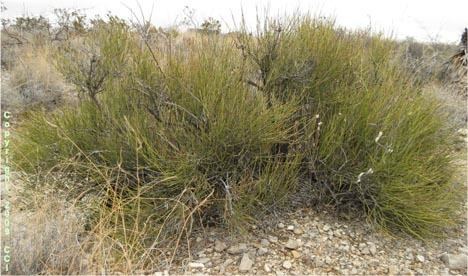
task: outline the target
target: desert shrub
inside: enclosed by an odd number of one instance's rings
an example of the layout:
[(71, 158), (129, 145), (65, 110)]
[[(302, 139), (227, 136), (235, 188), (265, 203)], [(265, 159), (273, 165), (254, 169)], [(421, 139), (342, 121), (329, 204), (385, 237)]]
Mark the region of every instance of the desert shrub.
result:
[(348, 32), (334, 28), (333, 23), (305, 19), (280, 30), (276, 24), (267, 27), (256, 38), (257, 42), (242, 44), (252, 57), (255, 70), (260, 72), (261, 86), (253, 85), (282, 98), (298, 95), (303, 103), (301, 121), (304, 128), (305, 170), (304, 174), (309, 175), (317, 194), (310, 196), (345, 210), (362, 209), (369, 220), (388, 230), (397, 230), (421, 237), (440, 234), (442, 229), (454, 221), (454, 210), (460, 206), (457, 194), (461, 187), (454, 186), (451, 178), (453, 171), (452, 157), (453, 133), (447, 123), (448, 118), (434, 98), (421, 94), (421, 87), (414, 77), (394, 63), (395, 46), (393, 42), (367, 32)]
[[(248, 86), (240, 80), (243, 72), (235, 66), (239, 57), (237, 50), (218, 38), (204, 38), (191, 48), (183, 50), (191, 53), (186, 56), (182, 54), (167, 56), (157, 63), (153, 56), (154, 52), (141, 49), (137, 41), (131, 40), (129, 32), (120, 32), (120, 26), (112, 26), (117, 31), (96, 39), (103, 67), (117, 62), (116, 52), (125, 58), (125, 69), (118, 74), (108, 74), (99, 91), (83, 98), (79, 107), (65, 107), (52, 114), (33, 113), (18, 132), (18, 147), (15, 155), (18, 168), (26, 171), (49, 170), (87, 179), (87, 184), (70, 188), (70, 194), (94, 193), (102, 196), (107, 218), (125, 215), (129, 224), (115, 225), (114, 239), (124, 238), (123, 230), (150, 224), (150, 234), (161, 233), (155, 243), (158, 247), (165, 242), (175, 242), (167, 233), (186, 233), (197, 217), (204, 223), (224, 223), (231, 226), (243, 227), (259, 210), (281, 205), (298, 182), (299, 155), (292, 150), (286, 153), (274, 149), (282, 143), (294, 143), (295, 133), (291, 122), (298, 105), (297, 101), (283, 102), (268, 100), (262, 95), (251, 93)], [(59, 61), (64, 67), (59, 67), (68, 79), (76, 78), (78, 89), (81, 84), (81, 60), (63, 55)], [(154, 241), (154, 237), (135, 240), (140, 244), (127, 247), (137, 255), (142, 253), (139, 248), (148, 249)], [(128, 36), (128, 43), (114, 43), (120, 35)], [(134, 201), (143, 207), (135, 209)], [(117, 212), (122, 204), (125, 212)], [(131, 215), (141, 213), (136, 217)]]
[(338, 208), (355, 208), (384, 229), (402, 231), (420, 237), (440, 234), (444, 226), (454, 222), (452, 211), (458, 207), (458, 188), (449, 181), (452, 173), (451, 138), (444, 117), (434, 100), (422, 95), (418, 83), (399, 69), (391, 60), (395, 49), (392, 41), (366, 31), (353, 32), (336, 28), (331, 21), (299, 17), (280, 21), (267, 21), (252, 37), (244, 27), (238, 34), (237, 42), (218, 36), (201, 35), (185, 47), (167, 47), (149, 48), (125, 25), (113, 21), (89, 33), (86, 38), (62, 50), (57, 57), (57, 68), (85, 95), (78, 106), (66, 106), (52, 113), (32, 112), (17, 130), (14, 146), (14, 158), (17, 169), (32, 173), (58, 173), (74, 180), (77, 185), (58, 188), (67, 190), (76, 199), (87, 193), (103, 199), (92, 220), (93, 230), (103, 234), (103, 250), (115, 257), (116, 262), (128, 264), (136, 260), (135, 266), (168, 265), (172, 259), (157, 258), (155, 252), (165, 253), (169, 247), (174, 255), (184, 241), (189, 242), (190, 230), (200, 224), (220, 224), (240, 229), (264, 212), (283, 205), (299, 185), (312, 185), (314, 193), (306, 196), (321, 203), (332, 203)]
[(200, 25), (202, 32), (208, 33), (219, 34), (221, 31), (221, 25), (219, 21), (211, 17), (205, 19), (201, 26)]

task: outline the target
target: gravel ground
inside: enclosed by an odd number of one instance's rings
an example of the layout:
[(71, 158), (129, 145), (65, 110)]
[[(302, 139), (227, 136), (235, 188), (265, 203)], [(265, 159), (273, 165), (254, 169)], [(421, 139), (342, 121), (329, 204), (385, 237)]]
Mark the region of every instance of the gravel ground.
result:
[(309, 209), (302, 209), (279, 218), (270, 218), (277, 224), (253, 228), (245, 237), (227, 238), (221, 229), (211, 229), (199, 234), (192, 249), (193, 255), (170, 273), (195, 274), (236, 274), (299, 275), (323, 274), (392, 275), (466, 275), (466, 255), (468, 251), (466, 239), (466, 222), (452, 230), (449, 239), (438, 241), (424, 242), (408, 237), (393, 237), (372, 229), (363, 221), (341, 221), (326, 211), (316, 212)]

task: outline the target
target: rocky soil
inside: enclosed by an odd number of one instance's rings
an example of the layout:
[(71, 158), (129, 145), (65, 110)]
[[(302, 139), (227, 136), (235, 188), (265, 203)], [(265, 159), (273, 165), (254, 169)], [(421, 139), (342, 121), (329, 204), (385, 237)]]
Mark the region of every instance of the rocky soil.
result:
[[(326, 274), (339, 275), (343, 274), (366, 275), (466, 275), (468, 248), (466, 238), (466, 223), (452, 229), (449, 239), (437, 241), (425, 242), (407, 237), (392, 237), (369, 227), (366, 223), (358, 220), (352, 221), (339, 220), (325, 211), (318, 212), (308, 209), (302, 209), (286, 215), (281, 218), (270, 218), (275, 224), (264, 223), (261, 227), (253, 227), (245, 237), (227, 238), (221, 229), (211, 229), (199, 234), (192, 249), (193, 255), (170, 272), (178, 274), (226, 274), (299, 275)], [(156, 272), (156, 274), (166, 274), (167, 272)]]

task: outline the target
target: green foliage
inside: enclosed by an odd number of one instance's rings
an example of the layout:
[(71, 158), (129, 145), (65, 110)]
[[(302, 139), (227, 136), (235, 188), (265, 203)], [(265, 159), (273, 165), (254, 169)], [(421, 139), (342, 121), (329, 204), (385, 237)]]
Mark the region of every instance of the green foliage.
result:
[(98, 213), (109, 212), (105, 219), (115, 227), (114, 238), (128, 240), (127, 231), (131, 227), (136, 234), (131, 254), (142, 255), (155, 239), (158, 245), (171, 241), (177, 247), (182, 236), (188, 235), (194, 223), (219, 223), (240, 228), (263, 212), (284, 204), (300, 185), (312, 185), (316, 193), (308, 195), (311, 200), (319, 199), (343, 209), (358, 209), (372, 221), (386, 229), (401, 231), (420, 237), (442, 234), (443, 227), (454, 222), (454, 210), (459, 209), (458, 188), (450, 181), (454, 169), (450, 134), (443, 114), (434, 100), (421, 94), (420, 88), (391, 61), (395, 43), (366, 31), (352, 32), (336, 28), (333, 22), (306, 18), (289, 18), (286, 23), (268, 21), (252, 36), (243, 28), (234, 47), (230, 40), (220, 36), (202, 36), (184, 48), (161, 47), (157, 49), (142, 48), (143, 43), (123, 24), (109, 23), (91, 33), (79, 44), (62, 49), (57, 56), (57, 68), (86, 95), (78, 107), (65, 107), (51, 114), (33, 112), (17, 132), (14, 154), (17, 168), (29, 172), (51, 171), (87, 180), (69, 190), (76, 195), (87, 193), (102, 196), (104, 204)]
[(304, 19), (299, 21), (289, 20), (287, 24), (274, 23), (263, 28), (252, 41), (244, 35), (241, 40), (241, 48), (253, 65), (253, 72), (258, 72), (257, 81), (253, 86), (267, 94), (273, 93), (274, 97), (287, 100), (292, 96), (301, 98), (302, 107), (299, 120), (303, 128), (301, 141), (306, 152), (304, 158), (305, 174), (310, 176), (317, 194), (310, 197), (330, 203), (343, 210), (362, 210), (370, 220), (385, 229), (402, 231), (420, 237), (424, 237), (441, 234), (444, 227), (454, 222), (455, 210), (460, 207), (460, 199), (457, 195), (461, 187), (454, 186), (452, 179), (454, 167), (452, 160), (453, 142), (452, 131), (448, 126), (447, 117), (435, 99), (421, 93), (421, 88), (407, 72), (398, 68), (393, 59), (396, 48), (393, 42), (367, 32), (351, 32), (334, 28), (333, 22)]
[(84, 37), (82, 41), (78, 42), (74, 41), (68, 41), (59, 47), (55, 60), (56, 67), (64, 76), (69, 82), (75, 85), (80, 93), (89, 97), (95, 104), (99, 105), (96, 97), (104, 88), (109, 80), (123, 74), (124, 67), (127, 60), (127, 50), (129, 42), (128, 26), (110, 17), (110, 22), (100, 22), (95, 24), (95, 28)]
[(219, 21), (211, 17), (208, 17), (201, 25), (201, 30), (204, 32), (208, 33), (212, 33), (219, 34), (221, 30), (221, 25)]
[(16, 17), (14, 26), (22, 31), (28, 32), (37, 31), (46, 31), (51, 27), (49, 22), (45, 17), (41, 16), (35, 17), (26, 16), (24, 17)]

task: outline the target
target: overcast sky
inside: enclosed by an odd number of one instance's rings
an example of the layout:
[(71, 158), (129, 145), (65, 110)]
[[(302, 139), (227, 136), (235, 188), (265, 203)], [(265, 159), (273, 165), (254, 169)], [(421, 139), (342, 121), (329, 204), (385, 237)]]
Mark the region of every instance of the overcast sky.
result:
[[(463, 29), (468, 26), (468, 0), (391, 0), (387, 1), (367, 0), (270, 0), (162, 0), (156, 1), (146, 0), (139, 0), (147, 16), (148, 16), (154, 3), (152, 22), (158, 26), (167, 26), (172, 25), (182, 20), (184, 16), (183, 10), (186, 5), (195, 10), (195, 19), (201, 22), (209, 16), (219, 19), (223, 22), (223, 31), (233, 27), (233, 17), (240, 21), (241, 7), (248, 22), (255, 23), (256, 8), (263, 10), (268, 7), (270, 15), (283, 14), (292, 14), (295, 10), (334, 17), (339, 25), (351, 28), (357, 28), (371, 26), (374, 30), (383, 31), (387, 34), (391, 33), (398, 38), (403, 38), (410, 36), (423, 41), (436, 40), (446, 42), (458, 42)], [(104, 15), (108, 11), (125, 18), (130, 18), (131, 15), (126, 5), (137, 11), (136, 0), (123, 1), (119, 0), (6, 0), (1, 2), (8, 8), (1, 16), (9, 18), (24, 15), (50, 15), (54, 8), (76, 8), (85, 9), (86, 13), (91, 15), (100, 14)]]

